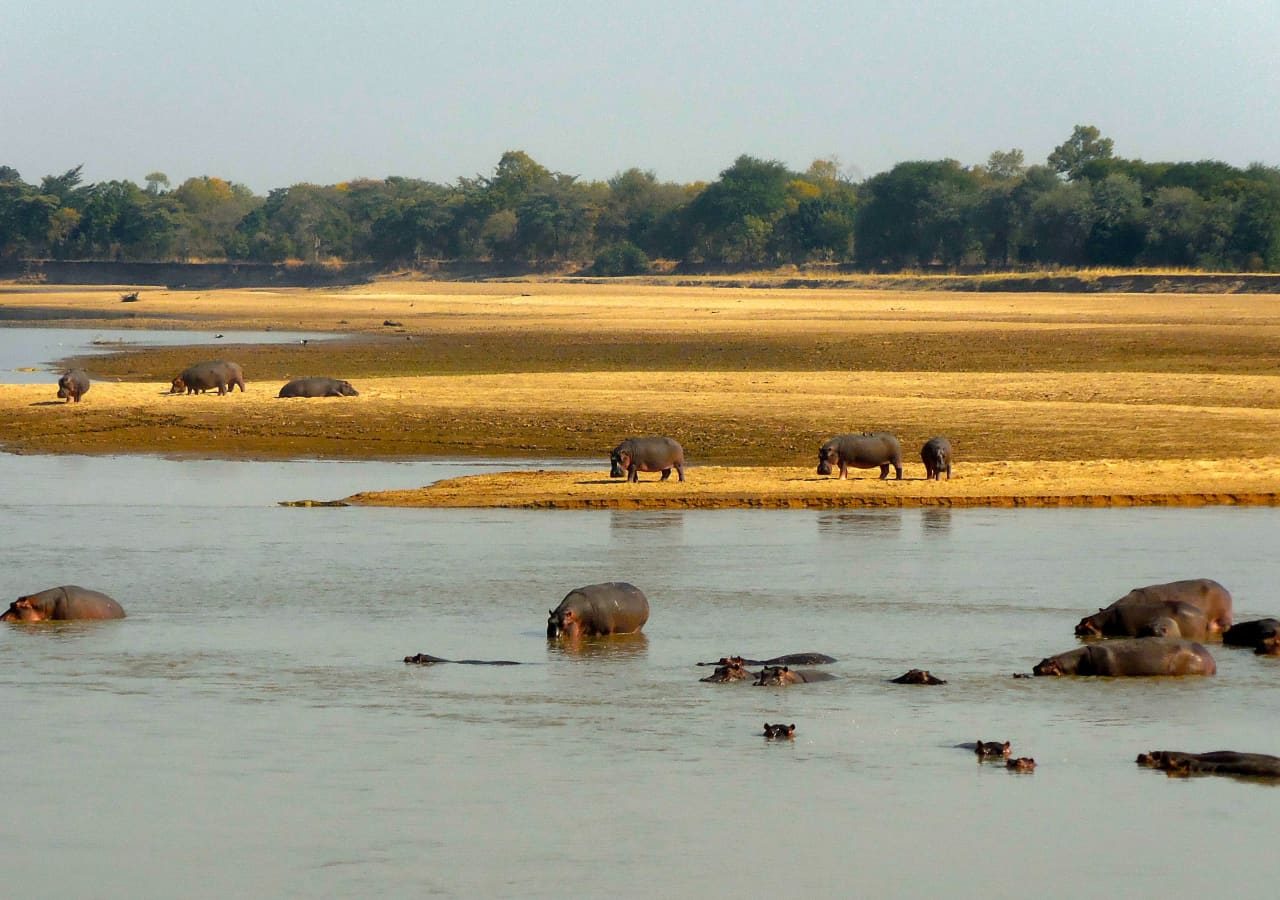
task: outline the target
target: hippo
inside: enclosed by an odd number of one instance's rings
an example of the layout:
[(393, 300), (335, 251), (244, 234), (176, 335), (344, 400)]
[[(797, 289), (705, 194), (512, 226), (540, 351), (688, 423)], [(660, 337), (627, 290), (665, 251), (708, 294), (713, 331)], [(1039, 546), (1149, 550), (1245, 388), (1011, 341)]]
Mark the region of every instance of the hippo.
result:
[(1224, 774), (1246, 777), (1273, 778), (1280, 777), (1280, 758), (1272, 755), (1229, 751), (1216, 751), (1198, 754), (1175, 751), (1156, 750), (1138, 755), (1136, 761), (1138, 765), (1166, 771), (1170, 776), (1185, 776), (1195, 774)]
[(786, 666), (769, 666), (761, 670), (756, 677), (755, 686), (778, 686), (823, 681), (834, 680), (836, 676), (816, 670), (805, 670), (801, 669), (793, 670)]
[(736, 662), (730, 661), (725, 665), (718, 666), (710, 676), (705, 677), (699, 680), (708, 683), (729, 683), (757, 678), (760, 673), (748, 671), (740, 660)]
[(912, 669), (902, 675), (889, 680), (891, 683), (902, 684), (937, 685), (947, 684), (947, 681), (933, 676), (926, 670)]
[(489, 665), (502, 666), (519, 665), (519, 662), (504, 660), (476, 660), (472, 659), (454, 660), (436, 657), (424, 653), (420, 653), (412, 656), (407, 656), (403, 659), (405, 664), (430, 665), (448, 663), (474, 665)]
[(1026, 773), (1033, 772), (1037, 766), (1034, 758), (1026, 757), (1007, 760), (1006, 765), (1007, 770), (1018, 773)]
[(1036, 676), (1067, 675), (1118, 677), (1131, 676), (1212, 675), (1216, 673), (1216, 663), (1205, 647), (1199, 643), (1183, 639), (1145, 637), (1098, 642), (1044, 659), (1033, 668)]
[(329, 397), (345, 397), (358, 396), (358, 392), (348, 381), (325, 377), (307, 377), (292, 380), (282, 387), (278, 394), (279, 398), (295, 397), (304, 398)]
[(998, 758), (1003, 759), (1011, 756), (1011, 744), (1009, 741), (999, 742), (978, 740), (975, 745), (975, 754), (979, 760), (992, 759)]
[(0, 621), (17, 622), (31, 622), (96, 619), (116, 619), (125, 617), (125, 612), (117, 601), (103, 593), (74, 585), (64, 585), (21, 597), (11, 603), (8, 610), (0, 615)]
[(172, 381), (170, 393), (184, 393), (189, 394), (200, 393), (216, 388), (220, 397), (238, 385), (243, 393), (245, 389), (245, 383), (241, 367), (237, 363), (217, 360), (199, 363), (188, 367)]
[(794, 739), (795, 729), (796, 727), (794, 723), (788, 725), (780, 723), (772, 724), (765, 722), (764, 727), (763, 736), (767, 739)]
[(88, 374), (82, 369), (71, 369), (64, 373), (58, 381), (57, 397), (68, 401), (80, 402), (81, 398), (90, 388), (90, 380)]
[(1280, 633), (1273, 633), (1261, 639), (1255, 647), (1255, 654), (1260, 655), (1280, 656)]
[(1192, 640), (1205, 640), (1210, 634), (1208, 619), (1204, 611), (1193, 604), (1177, 600), (1153, 600), (1140, 599), (1128, 602), (1119, 601), (1091, 616), (1083, 618), (1075, 627), (1075, 635), (1083, 637), (1138, 637), (1149, 636), (1181, 638)]
[(1280, 633), (1280, 620), (1273, 618), (1265, 618), (1235, 624), (1224, 632), (1222, 638), (1224, 644), (1235, 646), (1257, 646), (1264, 641)]
[(946, 437), (937, 436), (930, 439), (924, 444), (921, 450), (921, 458), (926, 470), (926, 480), (941, 480), (940, 476), (944, 471), (949, 481), (951, 475), (952, 449), (950, 442)]
[(552, 639), (562, 636), (572, 637), (639, 633), (649, 617), (649, 604), (644, 594), (633, 585), (625, 582), (609, 582), (589, 585), (569, 591), (556, 609), (550, 610), (547, 626), (547, 638)]
[(817, 453), (819, 461), (817, 475), (831, 475), (834, 466), (838, 465), (840, 478), (845, 479), (850, 466), (857, 468), (880, 468), (880, 480), (887, 480), (890, 466), (895, 470), (897, 480), (902, 479), (902, 460), (900, 443), (894, 435), (884, 432), (839, 435), (825, 442)]
[(677, 471), (679, 481), (684, 482), (683, 472), (685, 464), (683, 449), (679, 443), (668, 437), (648, 437), (644, 438), (628, 438), (616, 446), (610, 453), (610, 478), (625, 477), (628, 482), (638, 482), (638, 472), (662, 472), (661, 480), (667, 480), (673, 468)]
[(1111, 605), (1145, 602), (1178, 601), (1193, 604), (1206, 614), (1208, 630), (1213, 633), (1226, 631), (1232, 624), (1232, 595), (1219, 583), (1210, 579), (1189, 579), (1134, 589)]
[(821, 653), (811, 652), (788, 654), (764, 660), (748, 659), (740, 656), (722, 657), (717, 662), (697, 662), (697, 666), (754, 665), (820, 665), (838, 662), (835, 658)]

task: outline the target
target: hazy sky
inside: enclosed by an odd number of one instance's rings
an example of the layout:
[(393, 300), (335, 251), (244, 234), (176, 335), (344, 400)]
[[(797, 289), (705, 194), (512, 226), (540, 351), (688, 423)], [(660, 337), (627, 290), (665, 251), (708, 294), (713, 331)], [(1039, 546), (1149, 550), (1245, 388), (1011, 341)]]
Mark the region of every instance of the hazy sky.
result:
[(1097, 125), (1122, 157), (1280, 164), (1280, 4), (1277, 0), (1077, 0), (1054, 4), (989, 0), (794, 2), (498, 2), (223, 0), (219, 3), (154, 0), (0, 0), (0, 164), (15, 167), (29, 183), (83, 163), (86, 180), (131, 179), (160, 169), (176, 184), (190, 176), (213, 175), (246, 184), (258, 192), (299, 182), (329, 184), (357, 177), (409, 176), (444, 182), (491, 172), (504, 150), (521, 149), (552, 170), (599, 180), (636, 165), (670, 181), (712, 180), (743, 152), (803, 169), (814, 159), (836, 157), (855, 178), (867, 177), (904, 160), (954, 158), (965, 164), (982, 163), (993, 149), (1022, 148), (1029, 162), (1039, 162), (1080, 123)]

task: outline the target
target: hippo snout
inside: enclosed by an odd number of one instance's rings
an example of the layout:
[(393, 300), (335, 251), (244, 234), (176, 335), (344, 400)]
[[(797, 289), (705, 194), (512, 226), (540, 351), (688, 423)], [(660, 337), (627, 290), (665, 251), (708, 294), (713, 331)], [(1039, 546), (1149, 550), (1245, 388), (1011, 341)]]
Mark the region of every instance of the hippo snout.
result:
[(817, 474), (826, 476), (831, 474), (832, 470), (832, 467), (829, 461), (825, 457), (820, 459), (817, 469)]
[(626, 473), (624, 469), (620, 455), (612, 455), (611, 460), (610, 477), (614, 478), (623, 477)]

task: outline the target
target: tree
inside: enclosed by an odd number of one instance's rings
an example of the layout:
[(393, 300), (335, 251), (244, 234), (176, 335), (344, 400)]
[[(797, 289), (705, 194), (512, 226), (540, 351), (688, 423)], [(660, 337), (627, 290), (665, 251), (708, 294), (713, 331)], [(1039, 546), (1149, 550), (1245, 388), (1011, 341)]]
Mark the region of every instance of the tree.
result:
[(1110, 138), (1102, 138), (1099, 129), (1094, 126), (1076, 125), (1070, 137), (1050, 153), (1047, 162), (1054, 171), (1064, 175), (1070, 180), (1075, 180), (1082, 175), (1084, 167), (1094, 161), (1112, 158), (1113, 142)]
[(782, 162), (761, 160), (745, 155), (740, 157), (693, 201), (688, 212), (695, 252), (704, 258), (725, 262), (753, 264), (765, 263), (772, 255), (771, 248), (774, 225), (786, 213), (788, 197), (787, 188), (793, 177)]
[(979, 244), (972, 226), (979, 193), (978, 176), (953, 160), (903, 162), (864, 183), (855, 230), (856, 257), (860, 265), (870, 268), (898, 269), (941, 261), (954, 264), (959, 262)]
[(155, 171), (145, 176), (146, 186), (146, 192), (153, 196), (158, 195), (169, 188), (170, 184), (168, 176), (164, 172)]

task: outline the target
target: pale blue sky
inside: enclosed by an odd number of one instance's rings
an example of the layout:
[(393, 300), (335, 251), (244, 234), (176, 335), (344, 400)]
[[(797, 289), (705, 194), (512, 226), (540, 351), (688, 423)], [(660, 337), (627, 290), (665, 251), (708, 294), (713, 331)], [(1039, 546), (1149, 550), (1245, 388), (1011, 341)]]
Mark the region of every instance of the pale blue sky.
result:
[(0, 164), (14, 166), (28, 182), (84, 162), (87, 180), (132, 179), (160, 169), (176, 184), (189, 176), (214, 175), (266, 190), (304, 181), (329, 184), (357, 177), (409, 176), (443, 182), (490, 172), (505, 149), (522, 149), (553, 170), (599, 180), (636, 165), (671, 181), (710, 180), (745, 152), (803, 169), (815, 158), (836, 156), (857, 179), (910, 159), (952, 158), (978, 164), (994, 149), (1020, 148), (1037, 163), (1079, 123), (1098, 125), (1120, 155), (1148, 159), (1280, 163), (1280, 0), (1079, 0), (1058, 4), (988, 0), (793, 2), (457, 2), (176, 0), (0, 0)]

